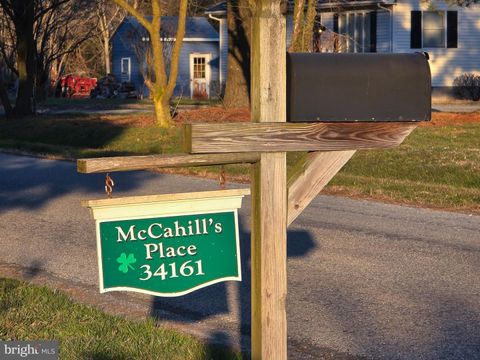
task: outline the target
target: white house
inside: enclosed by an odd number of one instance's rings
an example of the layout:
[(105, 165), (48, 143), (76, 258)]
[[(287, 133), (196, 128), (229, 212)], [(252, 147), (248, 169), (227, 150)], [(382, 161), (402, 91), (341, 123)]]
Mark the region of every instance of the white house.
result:
[[(315, 39), (318, 50), (324, 52), (374, 52), (385, 53), (428, 52), (432, 74), (432, 85), (438, 93), (450, 92), (454, 79), (464, 73), (480, 73), (480, 5), (473, 4), (468, 7), (449, 5), (445, 1), (427, 0), (317, 0), (317, 23), (315, 29), (321, 33)], [(225, 19), (226, 15), (226, 2), (221, 2), (206, 12)], [(287, 18), (287, 43), (289, 42), (292, 29), (292, 19), (293, 1), (290, 0)]]
[(399, 0), (395, 1), (389, 0), (380, 1), (374, 0), (355, 0), (351, 1), (319, 1), (318, 6), (322, 24), (325, 28), (320, 37), (322, 51), (358, 52), (389, 52), (400, 53), (424, 51), (429, 53), (432, 76), (432, 85), (439, 90), (448, 90), (452, 85), (454, 79), (464, 73), (480, 73), (480, 5), (473, 4), (468, 7), (449, 5), (443, 1)]

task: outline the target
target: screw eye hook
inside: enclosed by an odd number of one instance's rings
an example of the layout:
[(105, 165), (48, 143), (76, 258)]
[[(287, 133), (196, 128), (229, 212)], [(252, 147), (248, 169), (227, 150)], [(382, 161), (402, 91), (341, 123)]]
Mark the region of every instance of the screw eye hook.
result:
[(221, 189), (225, 189), (226, 181), (226, 175), (225, 170), (223, 165), (222, 164), (219, 176), (219, 186)]
[(107, 195), (108, 198), (112, 198), (113, 187), (115, 184), (113, 180), (109, 175), (109, 173), (107, 173), (105, 179), (105, 191)]

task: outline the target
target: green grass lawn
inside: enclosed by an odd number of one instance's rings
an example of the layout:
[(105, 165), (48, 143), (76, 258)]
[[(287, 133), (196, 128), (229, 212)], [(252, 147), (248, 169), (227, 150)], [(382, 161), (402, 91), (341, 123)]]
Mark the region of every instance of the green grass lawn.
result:
[[(153, 104), (152, 100), (146, 99), (141, 100), (135, 99), (118, 99), (120, 98), (102, 99), (78, 98), (68, 99), (70, 98), (58, 98), (50, 97), (44, 102), (39, 104), (39, 109), (58, 110), (72, 110), (73, 112), (81, 110), (101, 110), (124, 109), (151, 109), (153, 112)], [(188, 105), (202, 106), (207, 105), (212, 106), (221, 105), (221, 101), (216, 99), (203, 100), (187, 98), (177, 98), (171, 100), (171, 105), (175, 107), (177, 106)]]
[(352, 194), (383, 199), (391, 199), (397, 201), (434, 207), (455, 209), (480, 212), (480, 122), (462, 125), (427, 127), (419, 127), (406, 140), (400, 147), (391, 150), (359, 151), (354, 157), (334, 179), (331, 184), (332, 188)]
[[(339, 174), (334, 179), (326, 192), (447, 209), (480, 212), (480, 121), (449, 125), (418, 127), (399, 148), (388, 150), (359, 151)], [(0, 148), (75, 158), (105, 156), (168, 153), (180, 152), (182, 142), (181, 129), (162, 130), (144, 121), (145, 115), (138, 114), (125, 116), (73, 115), (55, 116), (41, 116), (20, 121), (12, 121), (0, 120)], [(248, 166), (227, 166), (231, 179), (248, 179)], [(186, 170), (190, 173), (216, 176), (219, 167)], [(288, 163), (291, 168), (301, 154), (289, 154)], [(139, 123), (125, 123), (125, 119), (139, 119)], [(441, 119), (442, 113), (435, 117)]]
[[(62, 156), (70, 158), (138, 154), (168, 153), (177, 151), (180, 145), (180, 130), (176, 128), (169, 130), (162, 129), (152, 126), (133, 127), (128, 124), (109, 121), (113, 116), (105, 117), (93, 115), (68, 114), (70, 115), (40, 116), (19, 120), (6, 121), (0, 119), (0, 147), (13, 149), (42, 154)], [(116, 118), (130, 118), (137, 115), (131, 113), (130, 115)]]
[(114, 109), (122, 106), (137, 105), (148, 105), (152, 102), (148, 100), (126, 99), (114, 99), (116, 98), (108, 99), (90, 99), (89, 97), (83, 98), (61, 98), (49, 97), (43, 102), (39, 104), (40, 108), (67, 109), (78, 107), (83, 108), (93, 108)]
[(92, 307), (75, 303), (62, 293), (43, 287), (33, 286), (16, 280), (0, 278), (0, 340), (58, 340), (60, 345), (60, 358), (68, 360), (73, 359), (109, 359), (122, 360), (139, 359), (143, 360), (170, 359), (186, 360), (191, 359), (242, 359), (241, 355), (216, 347), (209, 346), (192, 337), (173, 330), (157, 327), (153, 320), (137, 322), (106, 314)]

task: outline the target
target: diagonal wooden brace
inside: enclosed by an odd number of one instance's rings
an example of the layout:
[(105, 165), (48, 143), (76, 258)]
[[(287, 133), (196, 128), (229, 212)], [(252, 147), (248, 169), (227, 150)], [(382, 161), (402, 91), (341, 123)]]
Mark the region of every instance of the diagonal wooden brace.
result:
[(347, 162), (355, 154), (356, 150), (348, 150), (346, 151), (316, 152), (308, 153), (295, 167), (288, 181), (288, 209), (287, 226), (289, 226), (302, 212), (318, 194)]

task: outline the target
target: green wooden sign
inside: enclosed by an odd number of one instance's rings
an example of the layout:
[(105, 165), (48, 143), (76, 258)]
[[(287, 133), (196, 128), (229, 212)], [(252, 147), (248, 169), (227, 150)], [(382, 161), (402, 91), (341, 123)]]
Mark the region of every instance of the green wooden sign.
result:
[(100, 287), (100, 292), (115, 291), (133, 291), (166, 297), (183, 295), (204, 287), (223, 281), (232, 280), (241, 281), (241, 274), (237, 210), (241, 205), (241, 198), (250, 192), (242, 189), (195, 193), (99, 200), (88, 201), (84, 204), (91, 208), (97, 224), (97, 246)]

